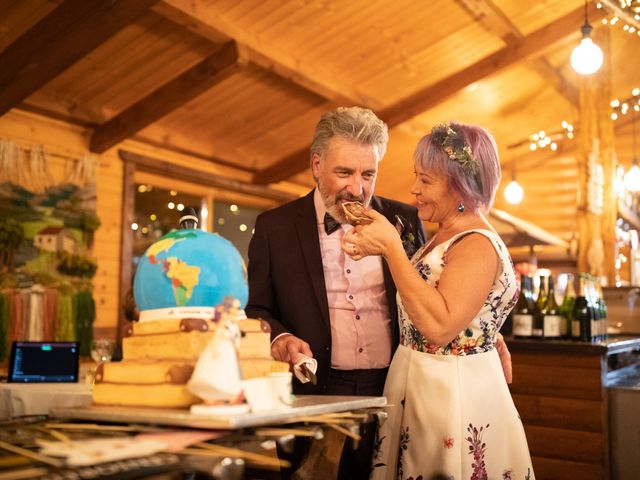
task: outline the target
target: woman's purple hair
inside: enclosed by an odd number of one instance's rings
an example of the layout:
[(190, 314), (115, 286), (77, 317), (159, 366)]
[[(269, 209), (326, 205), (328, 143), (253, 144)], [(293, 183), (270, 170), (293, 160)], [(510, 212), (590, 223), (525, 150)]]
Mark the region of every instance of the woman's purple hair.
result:
[[(501, 172), (496, 143), (492, 135), (481, 127), (457, 123), (453, 121), (444, 126), (434, 127), (430, 133), (421, 138), (414, 153), (414, 160), (423, 170), (446, 176), (449, 185), (465, 207), (474, 210), (489, 210), (493, 202), (496, 190), (500, 182)], [(476, 164), (476, 168), (472, 171), (463, 168), (457, 160), (450, 158), (441, 145), (434, 139), (434, 129), (449, 127), (464, 138), (465, 144), (470, 147), (473, 160)]]

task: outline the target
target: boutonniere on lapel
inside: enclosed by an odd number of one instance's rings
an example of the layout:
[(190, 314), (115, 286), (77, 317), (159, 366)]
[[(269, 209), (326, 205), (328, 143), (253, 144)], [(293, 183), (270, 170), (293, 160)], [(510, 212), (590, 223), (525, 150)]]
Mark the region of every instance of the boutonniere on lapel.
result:
[(400, 236), (404, 250), (408, 257), (411, 258), (417, 250), (419, 248), (416, 244), (416, 236), (412, 226), (405, 218), (400, 215), (395, 215), (395, 219), (396, 221), (395, 226)]

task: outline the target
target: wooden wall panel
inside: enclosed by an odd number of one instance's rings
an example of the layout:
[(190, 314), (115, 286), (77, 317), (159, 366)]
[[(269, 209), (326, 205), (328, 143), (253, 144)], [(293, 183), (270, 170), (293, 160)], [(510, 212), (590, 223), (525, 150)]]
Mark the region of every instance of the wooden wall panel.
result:
[(563, 461), (542, 457), (534, 457), (532, 459), (535, 474), (537, 479), (544, 480), (601, 480), (605, 478), (602, 466), (589, 463)]
[(546, 353), (541, 356), (539, 352), (531, 351), (528, 352), (518, 351), (512, 353), (513, 362), (518, 364), (535, 365), (563, 367), (573, 367), (586, 368), (600, 370), (601, 366), (601, 361), (599, 357), (594, 355), (570, 354), (562, 354)]
[(602, 399), (602, 389), (599, 375), (595, 375), (593, 370), (581, 368), (547, 367), (524, 365), (513, 363), (513, 375), (515, 380), (511, 387), (511, 391), (516, 394), (539, 395), (543, 396), (598, 400)]
[(513, 394), (513, 400), (524, 423), (546, 427), (553, 427), (581, 431), (602, 432), (602, 403), (597, 400), (567, 399), (563, 398)]
[(526, 433), (530, 451), (532, 456), (536, 456), (549, 458), (566, 459), (573, 461), (585, 463), (598, 464), (603, 461), (603, 442), (601, 433), (585, 432), (555, 428), (527, 425)]

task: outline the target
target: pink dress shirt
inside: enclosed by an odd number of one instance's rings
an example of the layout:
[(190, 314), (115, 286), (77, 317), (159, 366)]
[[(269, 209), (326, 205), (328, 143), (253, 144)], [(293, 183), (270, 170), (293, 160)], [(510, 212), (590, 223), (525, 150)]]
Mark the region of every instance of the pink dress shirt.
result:
[(367, 257), (355, 262), (341, 250), (341, 240), (345, 233), (351, 229), (352, 225), (344, 225), (330, 235), (325, 234), (324, 219), (326, 209), (317, 188), (314, 195), (314, 200), (330, 317), (332, 341), (331, 360), (331, 368), (342, 370), (384, 368), (389, 366), (391, 356), (392, 332), (383, 274), (382, 259), (378, 256)]

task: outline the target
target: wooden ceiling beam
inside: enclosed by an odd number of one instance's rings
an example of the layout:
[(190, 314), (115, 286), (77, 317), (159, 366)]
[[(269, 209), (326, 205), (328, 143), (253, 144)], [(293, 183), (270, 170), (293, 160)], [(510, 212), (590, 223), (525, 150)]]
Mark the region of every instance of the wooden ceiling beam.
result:
[(160, 159), (124, 150), (118, 150), (119, 157), (126, 163), (135, 164), (136, 168), (143, 171), (157, 175), (174, 177), (184, 181), (206, 186), (254, 196), (274, 200), (280, 203), (284, 203), (295, 199), (297, 195), (267, 187), (254, 185), (246, 182), (191, 168), (174, 164)]
[(0, 116), (4, 114), (97, 47), (124, 27), (144, 14), (157, 0), (126, 1), (122, 0), (66, 0), (5, 49), (0, 56)]
[[(584, 9), (580, 7), (557, 20), (531, 33), (515, 44), (506, 46), (498, 51), (476, 62), (463, 70), (452, 75), (421, 90), (380, 112), (380, 116), (391, 126), (395, 126), (412, 118), (442, 102), (463, 88), (481, 79), (498, 72), (547, 48), (556, 42), (570, 35), (579, 35), (579, 28), (584, 20)], [(604, 16), (603, 10), (591, 5), (589, 16), (594, 22)]]
[(238, 52), (234, 41), (224, 43), (219, 50), (188, 70), (139, 101), (104, 124), (94, 130), (90, 142), (90, 150), (95, 153), (101, 153), (123, 140), (133, 135), (147, 126), (211, 88), (237, 71), (238, 65)]
[[(461, 6), (471, 14), (475, 21), (481, 24), (484, 28), (500, 37), (508, 47), (522, 41), (524, 37), (516, 25), (490, 0), (456, 0)], [(544, 57), (526, 59), (526, 63), (546, 82), (572, 105), (578, 108), (578, 90)]]
[(215, 41), (221, 38), (232, 39), (236, 41), (242, 62), (252, 63), (262, 68), (273, 72), (279, 76), (333, 103), (346, 105), (350, 104), (373, 105), (377, 103), (349, 86), (337, 84), (332, 80), (330, 74), (319, 70), (317, 66), (306, 65), (297, 58), (286, 52), (267, 44), (257, 36), (228, 22), (208, 9), (207, 6), (197, 0), (165, 0), (152, 8), (155, 12), (176, 23), (184, 26), (195, 33)]
[[(379, 116), (392, 128), (410, 120), (427, 110), (442, 102), (463, 88), (477, 81), (538, 53), (556, 42), (570, 35), (578, 35), (580, 26), (584, 20), (584, 9), (581, 7), (553, 22), (469, 66), (463, 70), (427, 87), (404, 99), (380, 111)], [(253, 182), (260, 185), (281, 181), (307, 168), (308, 164), (308, 147), (288, 156), (253, 175)], [(595, 21), (603, 17), (605, 13), (592, 6), (588, 16)], [(496, 24), (500, 24), (500, 29), (509, 38), (508, 27), (499, 18), (492, 21)]]

